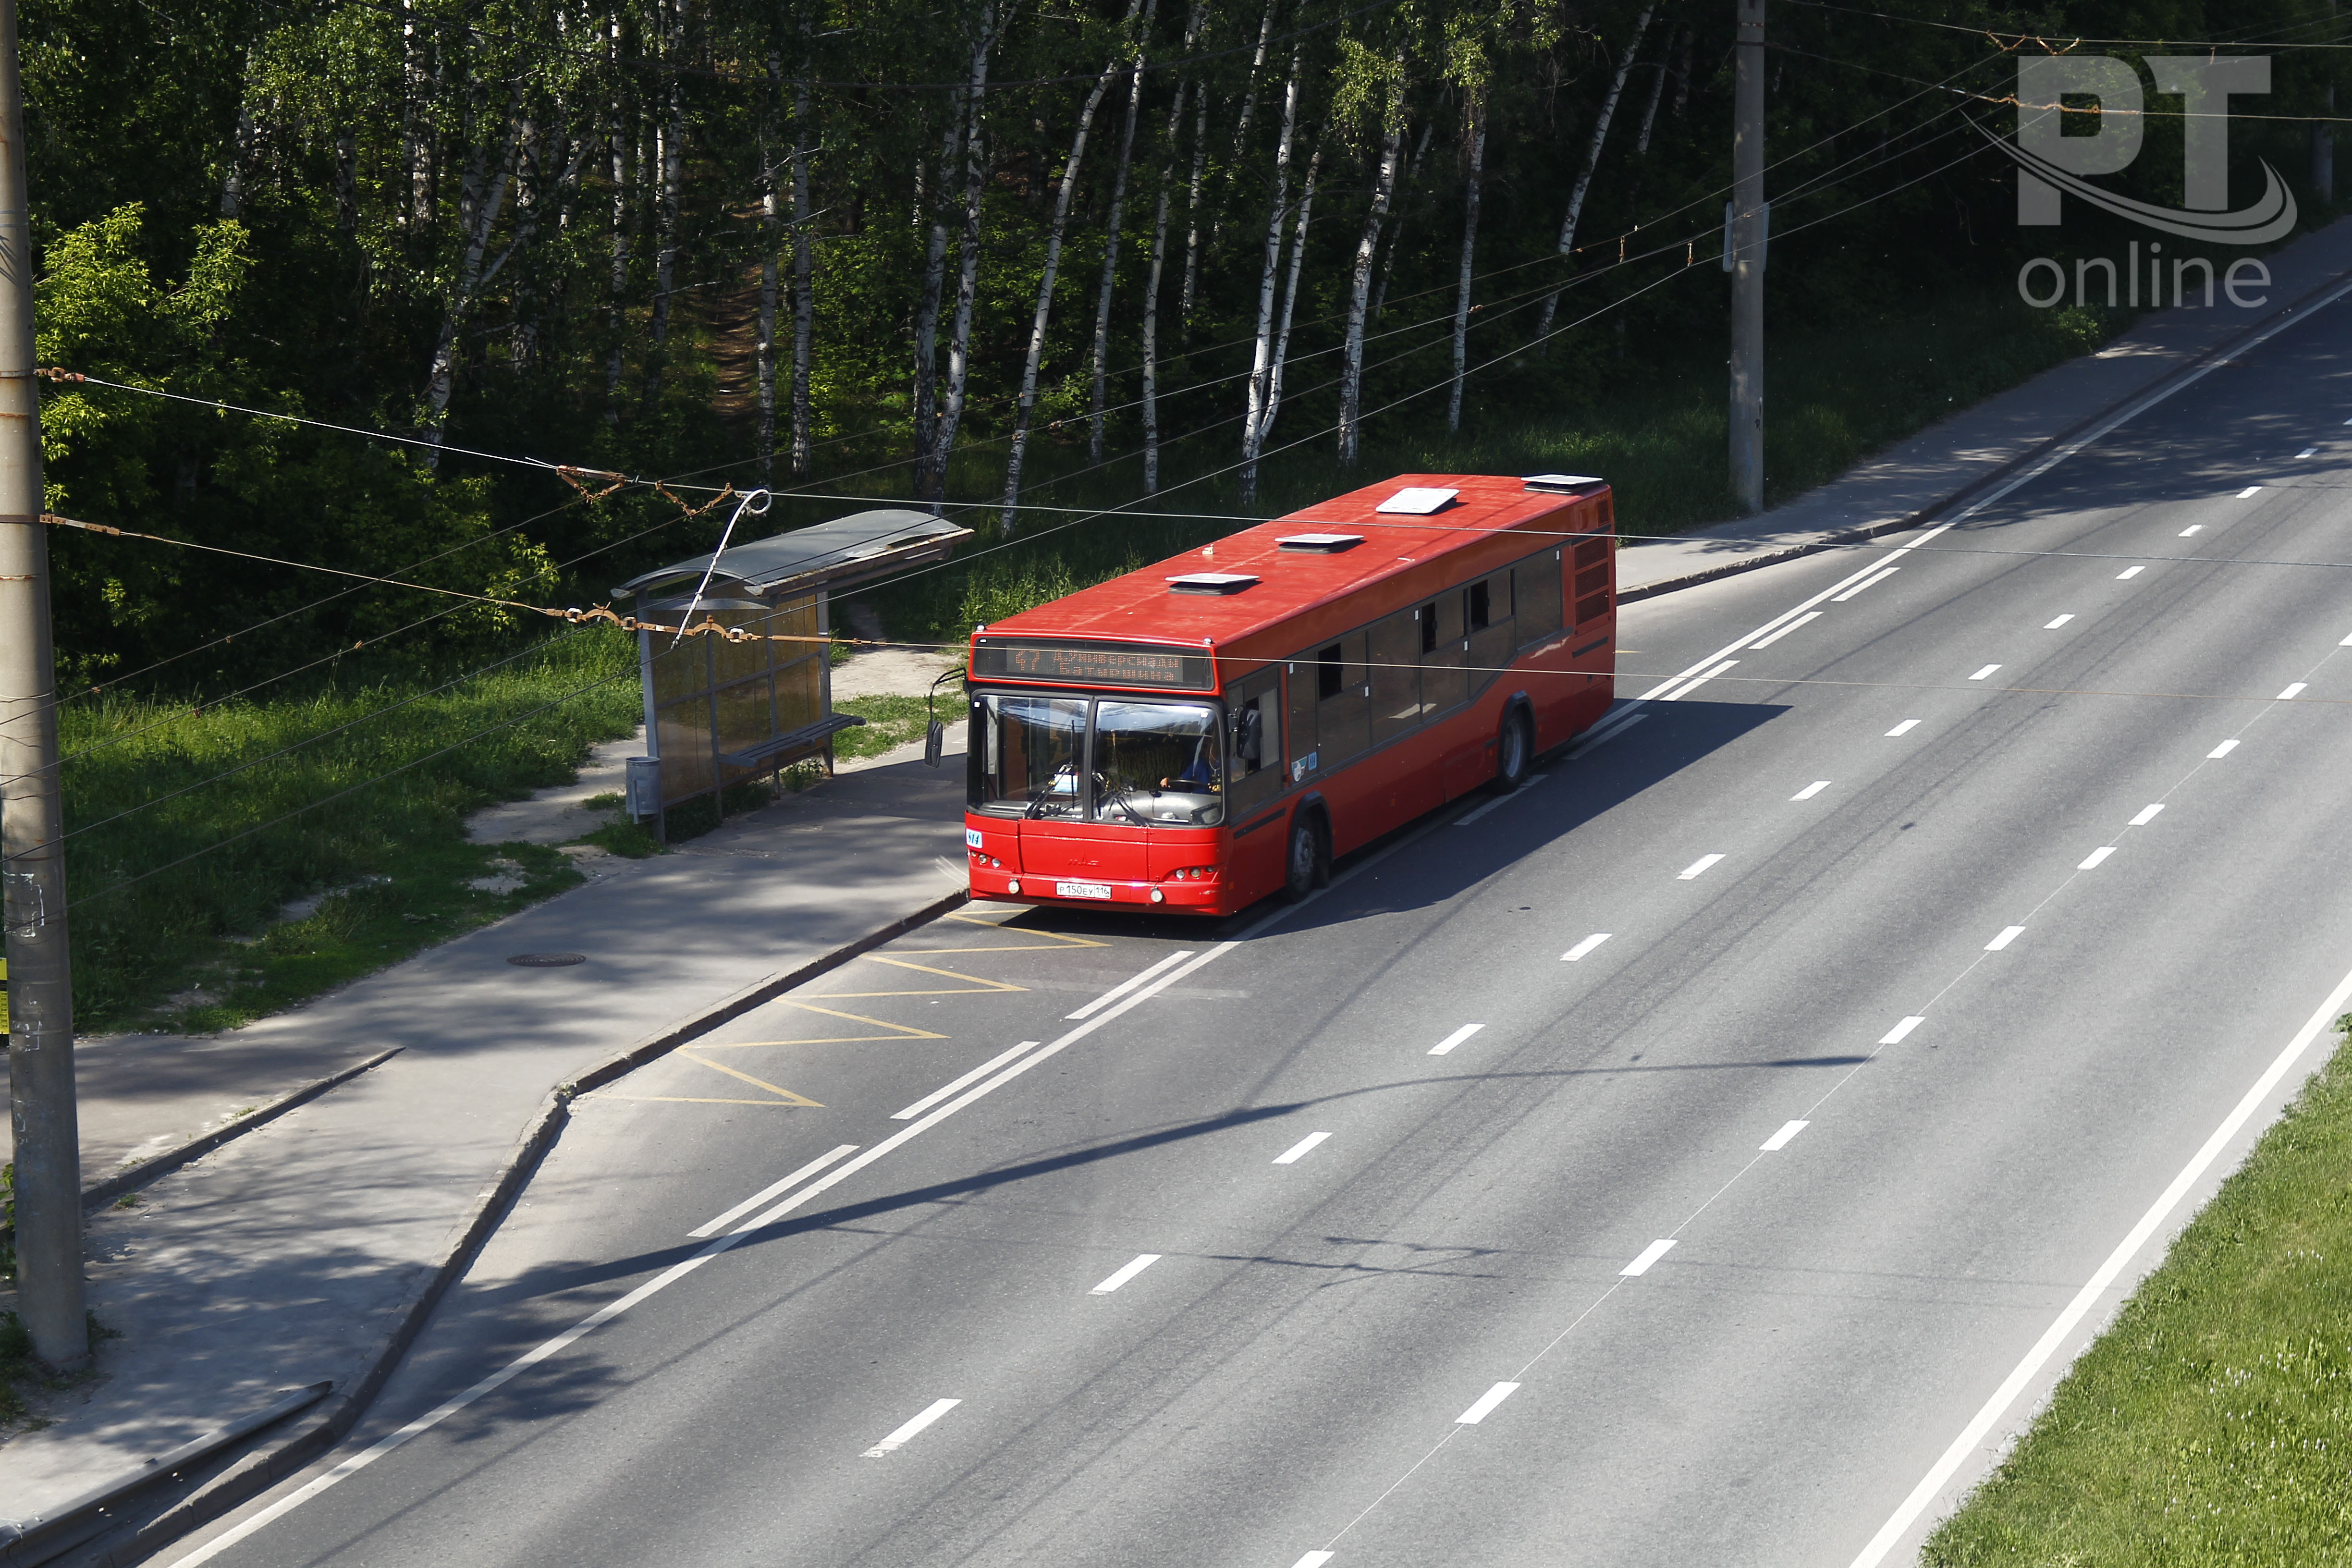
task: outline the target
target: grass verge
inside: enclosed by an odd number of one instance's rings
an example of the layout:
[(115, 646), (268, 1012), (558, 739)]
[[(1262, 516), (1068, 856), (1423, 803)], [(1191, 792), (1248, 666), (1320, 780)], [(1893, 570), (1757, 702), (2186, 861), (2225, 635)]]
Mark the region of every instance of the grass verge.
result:
[[(549, 849), (468, 843), (463, 823), (475, 809), (569, 779), (592, 743), (630, 733), (640, 717), (633, 638), (593, 631), (538, 644), (494, 668), (449, 682), (389, 680), (355, 690), (330, 686), (297, 699), (194, 707), (110, 698), (65, 705), (60, 723), (78, 1025), (84, 1029), (231, 1026), (386, 965), (577, 881), (563, 857)], [(291, 925), (280, 914), (291, 900), (329, 895)]]
[[(866, 718), (866, 725), (839, 732), (835, 738), (835, 756), (844, 760), (873, 757), (923, 737), (934, 709), (923, 697), (899, 695), (873, 695), (844, 700), (835, 704), (835, 711)], [(952, 723), (961, 719), (961, 686), (951, 683), (943, 689), (936, 711), (943, 721)]]
[(1920, 1558), (1927, 1568), (2331, 1568), (2352, 1563), (2352, 1016), (2338, 1023), (2347, 1040), (2267, 1134), (2054, 1391), (2052, 1402), (2003, 1463), (1930, 1538)]

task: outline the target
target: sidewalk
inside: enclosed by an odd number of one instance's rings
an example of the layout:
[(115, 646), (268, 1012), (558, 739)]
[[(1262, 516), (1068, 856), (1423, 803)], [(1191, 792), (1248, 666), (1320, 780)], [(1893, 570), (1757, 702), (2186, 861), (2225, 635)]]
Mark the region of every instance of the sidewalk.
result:
[[(1628, 542), (1619, 559), (1620, 600), (1639, 599), (1817, 551), (1826, 545), (1905, 528), (2002, 475), (2003, 471), (2255, 328), (2276, 321), (2284, 309), (2352, 273), (2352, 218), (2305, 236), (2263, 259), (2273, 277), (2264, 309), (2242, 311), (2220, 302), (2211, 310), (2187, 307), (2150, 313), (2095, 353), (2054, 367), (2017, 387), (1955, 414), (1810, 492), (1758, 515), (1654, 542)], [(1643, 532), (1641, 518), (1621, 513), (1618, 525), (1632, 534)]]
[[(26, 1520), (302, 1384), (331, 1381), (336, 1396), (265, 1436), (265, 1449), (353, 1411), (423, 1318), (479, 1221), (494, 1215), (502, 1177), (528, 1169), (532, 1137), (551, 1138), (563, 1114), (549, 1092), (631, 1048), (665, 1049), (682, 1025), (781, 989), (789, 977), (959, 897), (964, 885), (960, 761), (935, 770), (905, 761), (848, 773), (649, 860), (600, 862), (601, 879), (295, 1011), (214, 1040), (118, 1036), (79, 1064), (92, 1176), (107, 1173), (128, 1146), (175, 1136), (194, 1103), (248, 1105), (398, 1047), (389, 1060), (148, 1186), (134, 1209), (100, 1208), (89, 1225), (90, 1309), (118, 1338), (102, 1350), (102, 1376), (44, 1411), (56, 1424), (0, 1444), (0, 1517)], [(570, 953), (585, 961), (561, 967), (517, 967), (511, 956)]]

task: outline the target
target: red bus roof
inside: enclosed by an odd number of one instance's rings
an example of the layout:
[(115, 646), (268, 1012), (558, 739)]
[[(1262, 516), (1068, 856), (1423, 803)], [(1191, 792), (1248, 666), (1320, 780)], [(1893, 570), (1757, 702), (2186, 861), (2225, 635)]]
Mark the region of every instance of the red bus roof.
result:
[[(1475, 475), (1403, 475), (1326, 500), (978, 629), (974, 636), (987, 639), (1033, 637), (1192, 647), (1257, 660), (1276, 658), (1292, 649), (1242, 649), (1234, 646), (1392, 578), (1401, 603), (1474, 563), (1447, 560), (1466, 551), (1504, 560), (1527, 552), (1528, 542), (1496, 539), (1498, 531), (1580, 532), (1610, 524), (1609, 487), (1598, 481), (1571, 492), (1532, 489), (1522, 479)], [(1426, 518), (1379, 512), (1379, 505), (1407, 487), (1458, 491), (1454, 503)], [(1254, 575), (1258, 582), (1232, 594), (1172, 592), (1170, 578), (1192, 573)], [(1329, 553), (1279, 548), (1283, 536), (1317, 531), (1360, 532), (1364, 543)]]

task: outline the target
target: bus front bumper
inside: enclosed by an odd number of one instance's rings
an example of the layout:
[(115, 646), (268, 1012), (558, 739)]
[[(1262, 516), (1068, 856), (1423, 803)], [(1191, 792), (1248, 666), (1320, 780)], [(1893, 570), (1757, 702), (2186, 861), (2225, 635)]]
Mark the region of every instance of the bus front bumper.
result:
[(1110, 879), (1084, 880), (1064, 877), (1038, 876), (974, 865), (969, 868), (971, 894), (975, 898), (1067, 907), (1108, 907), (1139, 910), (1162, 910), (1181, 912), (1222, 915), (1235, 911), (1224, 879), (1139, 881)]

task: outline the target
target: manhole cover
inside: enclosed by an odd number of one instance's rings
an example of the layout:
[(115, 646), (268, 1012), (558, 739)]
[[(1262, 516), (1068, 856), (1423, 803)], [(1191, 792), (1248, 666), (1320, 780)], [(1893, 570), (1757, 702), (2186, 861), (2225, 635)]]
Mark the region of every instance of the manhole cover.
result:
[(576, 953), (528, 953), (510, 955), (506, 961), (512, 965), (529, 967), (559, 967), (578, 964), (585, 962), (585, 954)]

